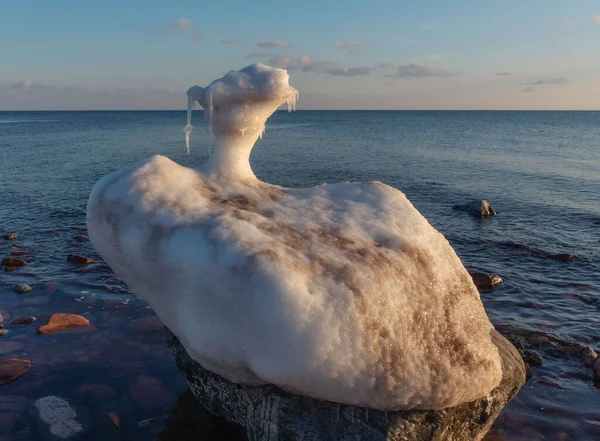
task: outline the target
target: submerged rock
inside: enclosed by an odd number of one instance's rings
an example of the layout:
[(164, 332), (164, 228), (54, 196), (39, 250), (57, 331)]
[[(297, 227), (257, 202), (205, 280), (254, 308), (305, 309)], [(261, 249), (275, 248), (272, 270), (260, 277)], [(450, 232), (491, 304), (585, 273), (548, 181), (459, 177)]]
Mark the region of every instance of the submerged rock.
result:
[(78, 242), (85, 242), (89, 240), (89, 238), (85, 235), (78, 235), (74, 237), (74, 240)]
[(27, 284), (23, 283), (19, 283), (14, 287), (14, 291), (20, 294), (24, 294), (30, 292), (32, 289), (32, 287)]
[(503, 283), (503, 279), (499, 276), (494, 274), (490, 274), (481, 272), (469, 272), (472, 278), (474, 283), (477, 288), (486, 290), (490, 290)]
[(0, 263), (0, 265), (5, 266), (10, 266), (17, 267), (24, 266), (28, 265), (28, 262), (23, 259), (15, 257), (7, 257), (9, 258), (4, 258)]
[(566, 253), (562, 253), (560, 254), (553, 254), (549, 255), (549, 258), (553, 260), (562, 261), (569, 261), (576, 260), (577, 256), (573, 254)]
[(437, 411), (420, 410), (390, 411), (386, 412), (362, 407), (345, 405), (291, 394), (271, 385), (260, 387), (251, 387), (233, 383), (203, 368), (189, 356), (177, 338), (167, 329), (167, 342), (176, 359), (178, 368), (184, 376), (197, 399), (212, 413), (245, 428), (250, 439), (275, 441), (294, 440), (316, 441), (358, 439), (381, 441), (405, 440), (422, 441), (481, 440), (506, 403), (514, 397), (525, 381), (525, 366), (517, 350), (501, 335), (495, 330), (491, 331), (492, 340), (498, 349), (502, 360), (502, 381), (498, 387), (480, 399)]
[(88, 319), (80, 315), (63, 313), (58, 313), (51, 316), (47, 324), (42, 325), (38, 330), (38, 334), (50, 334), (60, 332), (71, 328), (88, 326), (90, 323)]
[(0, 386), (7, 384), (17, 379), (25, 373), (30, 368), (31, 362), (27, 360), (12, 358), (6, 359), (0, 359)]
[(83, 436), (86, 429), (86, 424), (80, 420), (80, 416), (75, 407), (70, 404), (67, 400), (57, 396), (52, 395), (38, 399), (31, 407), (30, 412), (36, 422), (36, 427), (42, 439), (47, 440), (67, 440), (84, 439)]
[(3, 234), (3, 239), (9, 241), (13, 241), (17, 239), (17, 235), (13, 233)]
[(453, 206), (453, 210), (466, 212), (471, 215), (480, 218), (484, 218), (496, 215), (496, 212), (486, 200), (475, 200), (468, 203), (455, 205)]
[(72, 263), (79, 265), (88, 265), (94, 263), (94, 260), (83, 256), (71, 254), (67, 256), (67, 260)]
[(525, 349), (519, 351), (525, 363), (530, 366), (534, 367), (538, 367), (543, 365), (544, 360), (542, 356), (537, 352), (533, 350), (529, 349)]
[(10, 324), (13, 325), (29, 325), (36, 321), (36, 317), (30, 316), (19, 316), (11, 320)]

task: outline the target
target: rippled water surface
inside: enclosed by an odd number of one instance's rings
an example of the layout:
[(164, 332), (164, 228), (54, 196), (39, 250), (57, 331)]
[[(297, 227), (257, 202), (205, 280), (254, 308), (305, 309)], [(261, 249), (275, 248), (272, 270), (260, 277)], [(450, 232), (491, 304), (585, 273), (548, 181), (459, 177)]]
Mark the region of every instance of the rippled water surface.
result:
[[(540, 331), (559, 344), (540, 350), (545, 360), (541, 367), (532, 367), (533, 376), (503, 412), (487, 438), (491, 440), (600, 440), (600, 391), (593, 387), (591, 368), (560, 346), (574, 341), (600, 350), (600, 112), (407, 112), (301, 111), (290, 114), (280, 111), (270, 120), (264, 140), (258, 142), (251, 159), (258, 178), (284, 186), (310, 186), (324, 182), (379, 180), (401, 189), (430, 222), (447, 236), (469, 269), (499, 274), (505, 281), (497, 290), (482, 295), (488, 313), (496, 326), (513, 325), (524, 331)], [(8, 333), (0, 338), (0, 356), (30, 359), (33, 366), (21, 379), (0, 388), (0, 440), (36, 440), (35, 429), (24, 415), (26, 402), (48, 395), (60, 395), (83, 407), (98, 429), (86, 439), (169, 440), (195, 439), (200, 429), (206, 436), (226, 430), (203, 414), (195, 427), (180, 410), (192, 401), (184, 393), (184, 385), (165, 346), (161, 329), (150, 319), (152, 312), (115, 278), (87, 242), (74, 241), (74, 237), (85, 233), (85, 208), (92, 185), (104, 174), (155, 154), (163, 154), (186, 166), (196, 166), (205, 161), (212, 142), (200, 114), (196, 111), (191, 156), (186, 156), (183, 140), (184, 112), (0, 112), (0, 233), (17, 233), (17, 241), (0, 241), (1, 258), (19, 249), (30, 264), (14, 272), (0, 273), (0, 308)], [(84, 331), (41, 336), (35, 334), (36, 324), (25, 326), (7, 325), (13, 316), (36, 316), (41, 323), (56, 311), (84, 314), (93, 324)], [(477, 220), (450, 207), (473, 199), (488, 199), (499, 214), (490, 220)], [(71, 252), (96, 259), (95, 264), (78, 268), (65, 259)], [(26, 295), (15, 294), (11, 288), (22, 281), (34, 288)], [(124, 426), (118, 431), (107, 416), (109, 412), (119, 413)], [(557, 261), (551, 256), (566, 253), (578, 257), (570, 261)], [(14, 403), (13, 408), (2, 403), (1, 396), (11, 396)]]

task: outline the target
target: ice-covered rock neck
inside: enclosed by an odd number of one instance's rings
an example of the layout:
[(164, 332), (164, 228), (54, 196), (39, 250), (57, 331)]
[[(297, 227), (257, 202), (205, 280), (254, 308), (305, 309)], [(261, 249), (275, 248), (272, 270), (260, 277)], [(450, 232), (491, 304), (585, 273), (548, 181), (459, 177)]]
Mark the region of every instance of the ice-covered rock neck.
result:
[(238, 71), (231, 71), (222, 78), (212, 82), (208, 87), (193, 86), (188, 91), (188, 121), (186, 127), (186, 142), (189, 152), (189, 135), (191, 131), (191, 108), (195, 100), (204, 108), (204, 115), (209, 123), (209, 129), (216, 138), (217, 144), (214, 153), (201, 170), (208, 176), (219, 176), (235, 180), (251, 180), (256, 178), (250, 166), (249, 157), (255, 142), (264, 131), (266, 120), (283, 104), (288, 103), (288, 110), (293, 109), (298, 94), (297, 90), (289, 86), (289, 76), (286, 70), (273, 68), (260, 64), (255, 64)]

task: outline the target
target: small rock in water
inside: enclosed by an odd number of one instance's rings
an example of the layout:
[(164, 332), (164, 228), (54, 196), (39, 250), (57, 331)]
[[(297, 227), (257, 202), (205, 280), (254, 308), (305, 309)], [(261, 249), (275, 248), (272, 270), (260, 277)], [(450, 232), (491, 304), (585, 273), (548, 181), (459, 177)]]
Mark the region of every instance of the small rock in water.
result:
[(47, 436), (44, 438), (66, 440), (72, 438), (84, 432), (84, 425), (78, 421), (78, 414), (74, 407), (66, 400), (60, 397), (52, 395), (41, 398), (35, 401), (32, 412), (38, 422), (38, 426)]
[(119, 416), (116, 412), (112, 412), (108, 413), (109, 418), (111, 419), (115, 426), (119, 429), (122, 427), (122, 422)]
[(4, 336), (4, 335), (8, 334), (8, 330), (2, 329), (0, 329), (0, 336)]
[(452, 208), (457, 211), (463, 211), (468, 213), (475, 217), (484, 218), (491, 216), (496, 215), (495, 211), (486, 200), (475, 200), (465, 204), (454, 205)]
[(22, 259), (15, 257), (7, 257), (9, 258), (4, 258), (0, 263), (0, 265), (5, 266), (10, 266), (14, 267), (25, 266), (29, 263), (23, 259)]
[(67, 260), (72, 263), (79, 265), (88, 265), (94, 263), (94, 260), (83, 256), (70, 254), (69, 256), (68, 254)]
[(580, 355), (582, 360), (583, 360), (586, 367), (593, 367), (597, 360), (600, 360), (597, 352), (592, 348), (588, 346), (584, 346), (581, 351)]
[(78, 235), (74, 237), (74, 240), (80, 242), (84, 242), (89, 240), (89, 238), (85, 235)]
[(534, 367), (538, 367), (542, 365), (544, 361), (543, 357), (537, 352), (533, 350), (529, 349), (525, 349), (519, 351), (523, 359), (527, 365)]
[(13, 233), (3, 234), (3, 239), (9, 241), (13, 241), (17, 239), (17, 235)]
[(12, 272), (16, 270), (17, 268), (18, 267), (10, 266), (4, 266), (3, 268), (5, 272)]
[(156, 420), (155, 418), (150, 418), (141, 421), (138, 423), (138, 427), (147, 427), (153, 424)]
[(28, 285), (24, 283), (19, 283), (21, 284), (17, 284), (14, 288), (15, 292), (19, 293), (20, 294), (24, 294), (29, 292), (32, 290), (31, 286)]
[(80, 315), (64, 313), (58, 313), (51, 316), (47, 324), (41, 326), (38, 330), (38, 334), (49, 334), (63, 331), (71, 328), (87, 326), (90, 324), (89, 320)]
[(13, 319), (10, 323), (12, 325), (29, 325), (36, 321), (37, 320), (35, 317), (31, 316), (21, 316)]
[(12, 256), (21, 256), (27, 254), (25, 253), (27, 252), (18, 250), (14, 250), (9, 254)]
[(572, 254), (564, 253), (560, 254), (558, 254), (550, 255), (549, 258), (553, 260), (562, 261), (569, 261), (576, 260), (577, 256)]
[(30, 367), (31, 363), (27, 360), (12, 358), (8, 359), (0, 359), (0, 386), (7, 384), (15, 380), (24, 374)]
[(468, 272), (471, 276), (476, 287), (480, 289), (492, 289), (501, 284), (503, 280), (500, 276), (493, 274), (489, 274), (481, 272)]

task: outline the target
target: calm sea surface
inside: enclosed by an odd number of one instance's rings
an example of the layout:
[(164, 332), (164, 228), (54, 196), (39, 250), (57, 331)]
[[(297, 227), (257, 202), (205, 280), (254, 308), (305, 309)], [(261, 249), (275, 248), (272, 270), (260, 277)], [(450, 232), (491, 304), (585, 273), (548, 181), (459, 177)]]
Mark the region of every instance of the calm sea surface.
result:
[[(423, 215), (451, 241), (467, 268), (501, 275), (505, 282), (495, 291), (481, 294), (489, 316), (498, 327), (510, 325), (554, 338), (552, 348), (539, 349), (544, 361), (495, 423), (488, 440), (600, 440), (600, 391), (593, 387), (591, 367), (562, 347), (574, 341), (600, 350), (600, 112), (412, 112), (300, 111), (290, 114), (279, 111), (269, 122), (264, 139), (257, 142), (251, 158), (255, 172), (260, 179), (284, 186), (311, 186), (325, 182), (380, 180), (401, 189)], [(163, 342), (163, 335), (151, 318), (153, 312), (116, 279), (87, 242), (76, 242), (73, 237), (85, 233), (85, 208), (91, 188), (101, 176), (154, 154), (162, 154), (185, 166), (195, 167), (205, 161), (212, 142), (200, 113), (195, 111), (191, 156), (186, 156), (183, 140), (184, 112), (0, 112), (0, 233), (17, 233), (16, 242), (0, 241), (0, 258), (20, 249), (29, 265), (11, 273), (0, 273), (0, 308), (8, 334), (0, 337), (0, 356), (31, 359), (31, 368), (21, 379), (0, 388), (0, 440), (40, 440), (24, 409), (27, 403), (47, 395), (61, 395), (82, 408), (94, 430), (86, 440), (192, 440), (201, 431), (207, 439), (224, 429), (197, 409), (190, 411), (193, 401), (183, 394), (185, 387)], [(35, 333), (36, 325), (14, 326), (7, 324), (16, 316), (35, 316), (41, 322), (57, 311), (84, 314), (94, 325), (85, 331), (42, 336)], [(473, 199), (487, 199), (499, 214), (490, 220), (477, 220), (450, 207)], [(65, 260), (70, 253), (92, 257), (97, 263), (79, 269)], [(17, 295), (11, 288), (22, 281), (34, 288), (26, 295)], [(124, 426), (117, 432), (106, 413), (118, 412)], [(565, 253), (576, 255), (575, 261), (556, 261), (550, 256)]]

